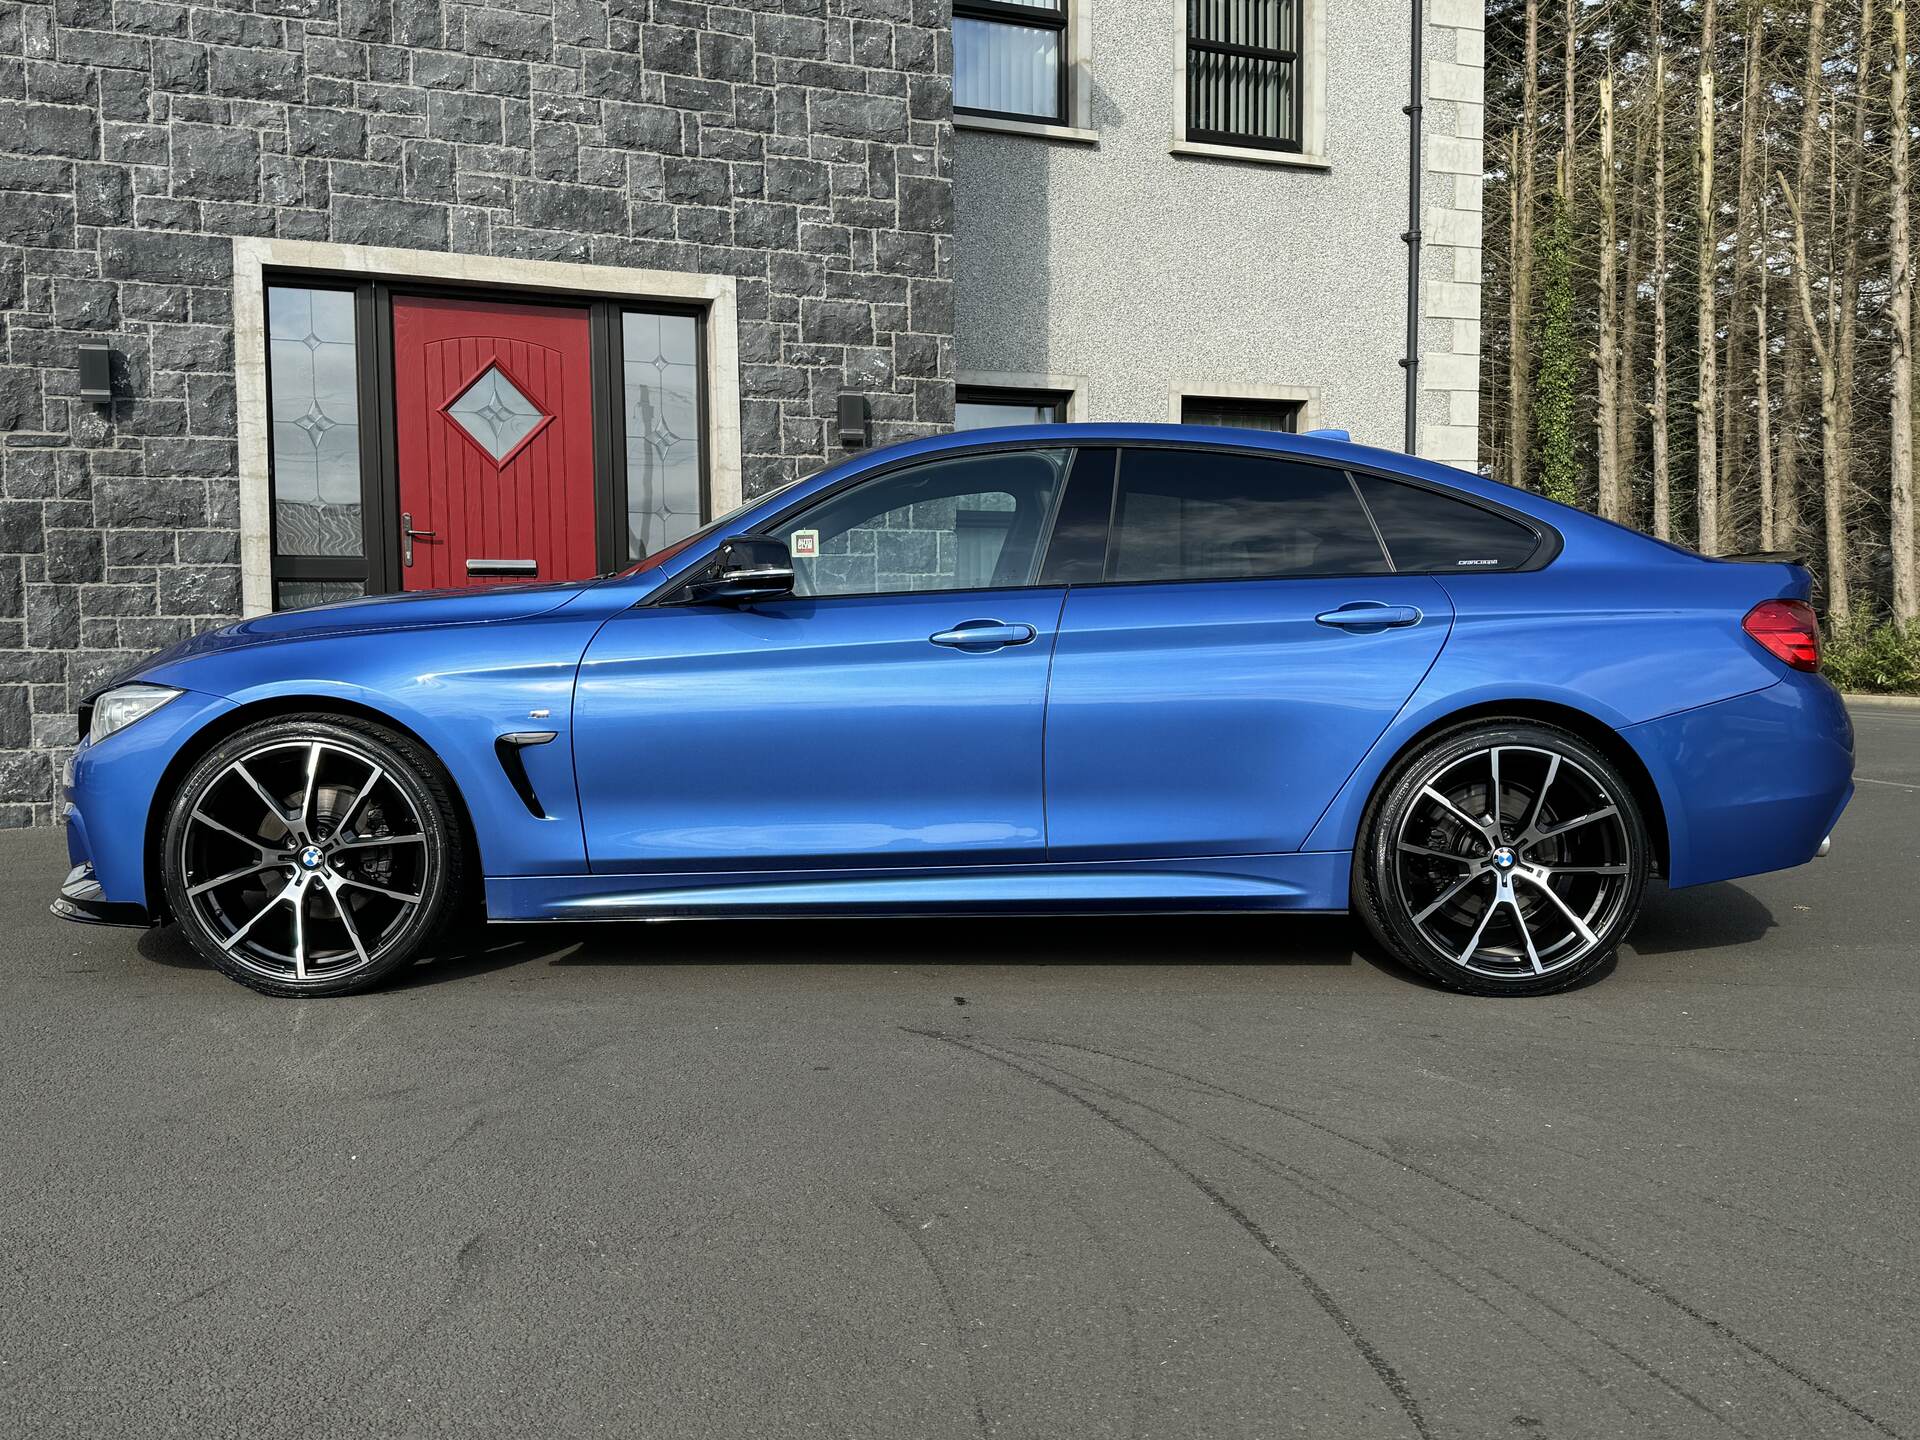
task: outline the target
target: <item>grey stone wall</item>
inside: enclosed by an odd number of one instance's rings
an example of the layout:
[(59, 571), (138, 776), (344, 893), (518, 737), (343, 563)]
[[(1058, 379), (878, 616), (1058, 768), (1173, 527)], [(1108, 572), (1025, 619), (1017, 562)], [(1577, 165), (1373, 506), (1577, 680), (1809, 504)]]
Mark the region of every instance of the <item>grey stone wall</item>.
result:
[[(738, 279), (745, 480), (749, 495), (833, 455), (829, 421), (842, 387), (871, 396), (876, 443), (947, 425), (952, 403), (950, 44), (944, 0), (808, 0), (735, 6), (672, 0), (513, 0), (495, 5), (416, 0), (231, 0), (218, 6), (150, 0), (0, 0), (0, 826), (48, 821), (78, 695), (132, 658), (236, 613), (239, 605), (230, 236), (263, 235), (735, 275)], [(84, 338), (114, 345), (120, 398), (109, 409), (78, 401), (75, 347)]]

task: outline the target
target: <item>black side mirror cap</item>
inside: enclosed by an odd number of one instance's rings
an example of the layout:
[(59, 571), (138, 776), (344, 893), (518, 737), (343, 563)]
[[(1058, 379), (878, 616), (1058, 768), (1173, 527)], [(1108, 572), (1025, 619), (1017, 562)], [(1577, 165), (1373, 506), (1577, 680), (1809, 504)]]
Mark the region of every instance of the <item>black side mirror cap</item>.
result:
[(792, 594), (795, 578), (792, 559), (787, 543), (777, 537), (762, 535), (743, 535), (725, 541), (707, 567), (688, 586), (688, 598), (695, 603), (739, 604), (784, 597)]

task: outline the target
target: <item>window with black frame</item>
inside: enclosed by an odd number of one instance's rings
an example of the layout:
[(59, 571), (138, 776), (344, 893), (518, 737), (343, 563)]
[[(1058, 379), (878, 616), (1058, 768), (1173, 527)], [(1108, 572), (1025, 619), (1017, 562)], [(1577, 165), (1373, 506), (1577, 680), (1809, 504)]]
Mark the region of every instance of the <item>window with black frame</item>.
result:
[(1186, 138), (1191, 141), (1287, 151), (1302, 150), (1300, 50), (1302, 0), (1187, 0), (1186, 67)]
[(1290, 433), (1298, 430), (1303, 404), (1299, 401), (1223, 398), (1189, 395), (1181, 399), (1181, 423)]
[(955, 113), (1065, 124), (1067, 115), (1067, 0), (955, 0), (953, 28), (954, 58), (954, 107)]
[(956, 388), (954, 430), (966, 430), (1005, 426), (1062, 423), (1067, 419), (1068, 395), (1055, 391), (961, 386)]

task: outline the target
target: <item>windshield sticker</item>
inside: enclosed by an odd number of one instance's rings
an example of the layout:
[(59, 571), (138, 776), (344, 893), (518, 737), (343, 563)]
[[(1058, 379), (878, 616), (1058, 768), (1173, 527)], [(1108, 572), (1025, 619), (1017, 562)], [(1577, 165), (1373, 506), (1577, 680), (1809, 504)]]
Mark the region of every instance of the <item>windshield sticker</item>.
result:
[(792, 532), (790, 550), (793, 558), (818, 558), (819, 534), (817, 530), (807, 529)]

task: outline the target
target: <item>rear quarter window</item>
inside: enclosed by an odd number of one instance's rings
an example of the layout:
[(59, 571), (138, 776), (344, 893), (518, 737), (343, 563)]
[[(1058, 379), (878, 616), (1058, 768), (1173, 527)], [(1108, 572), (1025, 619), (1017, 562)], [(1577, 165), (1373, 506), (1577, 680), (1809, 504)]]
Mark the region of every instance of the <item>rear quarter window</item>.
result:
[(1356, 480), (1398, 573), (1454, 573), (1521, 568), (1535, 556), (1543, 538), (1526, 526), (1467, 501), (1429, 489), (1359, 473)]

